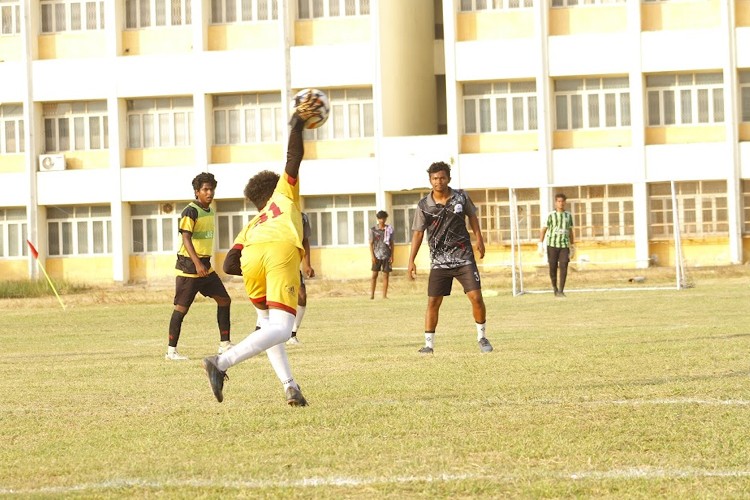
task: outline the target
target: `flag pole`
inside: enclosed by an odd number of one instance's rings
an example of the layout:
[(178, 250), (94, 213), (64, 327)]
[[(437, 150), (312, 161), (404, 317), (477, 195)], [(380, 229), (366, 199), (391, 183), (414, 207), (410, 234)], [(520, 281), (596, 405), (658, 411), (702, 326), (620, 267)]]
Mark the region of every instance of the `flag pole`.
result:
[(42, 271), (48, 283), (55, 295), (63, 310), (67, 309), (66, 308), (52, 281), (49, 276), (46, 270), (38, 258), (39, 255), (37, 250), (33, 244), (27, 239), (27, 243), (33, 256), (37, 263), (39, 267)]

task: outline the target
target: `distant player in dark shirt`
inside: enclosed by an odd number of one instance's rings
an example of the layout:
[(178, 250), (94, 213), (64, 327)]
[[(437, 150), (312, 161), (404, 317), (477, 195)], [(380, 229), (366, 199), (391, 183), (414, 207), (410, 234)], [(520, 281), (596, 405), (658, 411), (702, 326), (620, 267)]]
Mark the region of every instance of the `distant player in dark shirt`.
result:
[(369, 238), (372, 266), (371, 268), (372, 272), (370, 292), (370, 299), (374, 299), (374, 295), (379, 272), (383, 272), (383, 286), (382, 297), (387, 299), (387, 294), (389, 282), (389, 275), (392, 270), (393, 256), (393, 227), (387, 224), (388, 213), (382, 210), (376, 213), (377, 224), (370, 228), (370, 234)]
[(491, 352), (493, 348), (485, 336), (486, 310), (481, 291), (481, 282), (466, 222), (467, 216), (476, 240), (480, 258), (484, 257), (485, 249), (476, 209), (468, 194), (461, 190), (455, 190), (448, 186), (450, 179), (450, 166), (443, 162), (435, 162), (427, 170), (432, 188), (431, 192), (419, 201), (412, 226), (413, 234), (408, 269), (410, 278), (414, 279), (416, 272), (415, 260), (423, 240), (424, 232), (427, 231), (431, 263), (428, 287), (428, 302), (425, 318), (425, 346), (418, 351), (423, 354), (433, 354), (435, 331), (438, 323), (439, 311), (444, 296), (450, 295), (454, 277), (460, 282), (471, 303), (480, 352)]

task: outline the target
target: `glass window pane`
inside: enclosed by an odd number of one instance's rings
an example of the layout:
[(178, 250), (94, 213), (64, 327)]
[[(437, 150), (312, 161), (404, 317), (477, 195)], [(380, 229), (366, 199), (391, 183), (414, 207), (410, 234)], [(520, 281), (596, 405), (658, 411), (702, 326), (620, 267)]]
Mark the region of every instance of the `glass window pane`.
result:
[[(146, 219), (146, 247), (148, 252), (154, 252), (158, 251), (158, 234), (157, 219)], [(97, 222), (95, 222), (95, 238), (96, 240), (96, 226)]]
[(176, 233), (176, 223), (175, 218), (171, 217), (169, 218), (162, 219), (162, 250), (167, 251), (172, 251), (176, 250), (174, 240), (174, 236)]
[(132, 251), (135, 253), (140, 253), (144, 251), (143, 230), (143, 219), (132, 219), (132, 232), (131, 236), (132, 246)]
[(88, 226), (87, 222), (83, 221), (76, 222), (77, 230), (77, 248), (76, 252), (80, 255), (89, 253), (88, 242)]
[(349, 236), (348, 219), (348, 212), (337, 212), (337, 243), (340, 245), (345, 245), (349, 244), (350, 240)]

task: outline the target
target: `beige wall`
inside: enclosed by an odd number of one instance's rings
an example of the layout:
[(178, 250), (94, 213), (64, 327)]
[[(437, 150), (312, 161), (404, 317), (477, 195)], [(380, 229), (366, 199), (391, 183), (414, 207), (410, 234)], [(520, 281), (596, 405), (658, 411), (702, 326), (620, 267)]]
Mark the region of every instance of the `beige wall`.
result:
[(38, 49), (39, 59), (72, 58), (105, 57), (106, 53), (106, 40), (104, 31), (84, 31), (59, 34), (43, 34), (38, 37)]
[(28, 264), (27, 259), (2, 259), (0, 262), (0, 275), (3, 281), (11, 281), (28, 280)]
[(109, 160), (110, 156), (108, 150), (91, 150), (87, 151), (65, 151), (65, 159), (66, 169), (70, 170), (100, 168), (107, 168), (109, 165)]
[(6, 154), (0, 155), (0, 172), (4, 173), (11, 172), (25, 172), (25, 153), (18, 153), (16, 154)]
[(627, 30), (627, 13), (625, 5), (616, 5), (608, 6), (602, 5), (595, 8), (554, 8), (549, 10), (549, 32), (551, 36), (559, 35), (623, 32)]
[[(729, 253), (729, 242), (728, 237), (716, 237), (712, 238), (708, 237), (701, 240), (693, 240), (682, 237), (682, 247), (684, 259), (689, 267), (724, 265), (732, 264)], [(661, 242), (650, 242), (649, 247), (649, 254), (657, 257), (658, 261), (655, 265), (666, 267), (674, 266), (674, 245), (672, 240)]]
[[(265, 144), (214, 146), (211, 147), (211, 163), (244, 163), (255, 162), (278, 161), (284, 157), (285, 151), (282, 145), (280, 144)], [(308, 147), (306, 143), (305, 147)]]
[(724, 125), (714, 125), (712, 126), (664, 127), (650, 127), (646, 128), (646, 144), (652, 145), (657, 144), (676, 144), (706, 142), (721, 142), (725, 140), (726, 132)]
[(534, 132), (523, 132), (519, 133), (508, 133), (465, 135), (461, 137), (461, 153), (483, 153), (498, 152), (521, 151), (533, 151), (538, 149), (538, 133)]
[(393, 136), (433, 135), (437, 133), (436, 84), (434, 70), (434, 20), (432, 0), (385, 0), (380, 2), (380, 63), (381, 67), (383, 136)]
[(711, 0), (695, 2), (665, 2), (641, 4), (642, 30), (645, 31), (714, 28), (720, 27), (720, 0)]
[(468, 12), (462, 12), (457, 15), (457, 41), (486, 40), (508, 38), (524, 38), (534, 36), (534, 12), (530, 9), (512, 9), (500, 11)]
[(299, 46), (322, 45), (349, 44), (367, 43), (371, 41), (370, 16), (358, 16), (356, 17), (338, 17), (296, 21), (294, 30), (295, 36), (295, 45)]
[(736, 0), (735, 5), (735, 16), (736, 26), (741, 27), (745, 27), (750, 26), (750, 0)]
[(47, 258), (45, 267), (51, 278), (61, 279), (73, 283), (111, 283), (113, 278), (112, 258), (108, 256), (93, 257), (89, 256), (83, 257), (53, 257)]
[(553, 132), (553, 148), (558, 149), (581, 148), (631, 146), (631, 129), (617, 129), (607, 128), (605, 129), (597, 129), (566, 131), (557, 131)]
[(21, 36), (2, 36), (0, 39), (0, 52), (4, 61), (18, 61), (22, 59), (23, 53), (22, 39)]
[(149, 29), (128, 30), (122, 31), (122, 49), (124, 54), (131, 55), (163, 54), (168, 53), (191, 52), (193, 47), (193, 37), (192, 26), (161, 27), (157, 30)]
[(229, 25), (210, 25), (208, 28), (208, 50), (232, 50), (247, 49), (270, 48), (279, 46), (281, 41), (279, 29), (277, 23), (255, 23), (251, 24)]
[(161, 166), (170, 165), (192, 165), (195, 161), (194, 153), (192, 147), (178, 148), (173, 148), (125, 149), (125, 167)]

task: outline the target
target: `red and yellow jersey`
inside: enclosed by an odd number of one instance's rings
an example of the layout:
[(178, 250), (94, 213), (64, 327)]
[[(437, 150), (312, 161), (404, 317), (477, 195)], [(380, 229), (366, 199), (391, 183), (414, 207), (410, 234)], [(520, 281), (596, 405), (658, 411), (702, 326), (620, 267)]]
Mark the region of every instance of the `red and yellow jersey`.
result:
[[(299, 185), (297, 179), (289, 178), (285, 172), (280, 177), (275, 190), (272, 196), (266, 205), (240, 232), (234, 241), (235, 247), (241, 244), (243, 248), (253, 244), (276, 242), (288, 242), (299, 248), (302, 256), (304, 252), (302, 244), (302, 219), (300, 205)], [(241, 260), (241, 266), (245, 267), (245, 254), (244, 251)]]

